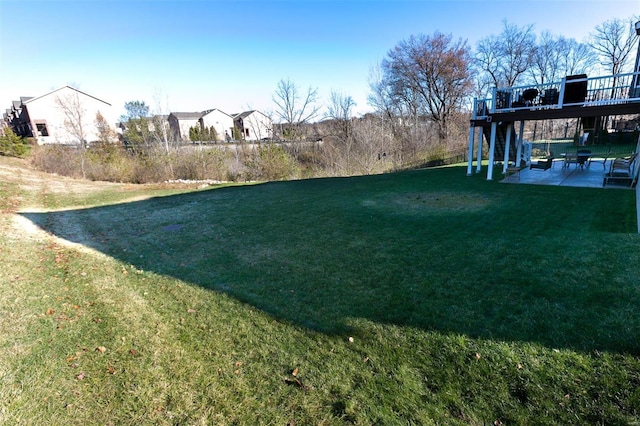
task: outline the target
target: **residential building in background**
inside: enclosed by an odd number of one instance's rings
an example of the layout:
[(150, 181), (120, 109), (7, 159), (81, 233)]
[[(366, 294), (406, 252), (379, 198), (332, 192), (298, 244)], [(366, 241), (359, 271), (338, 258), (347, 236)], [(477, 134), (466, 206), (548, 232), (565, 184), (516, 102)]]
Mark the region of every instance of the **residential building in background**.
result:
[(239, 130), (242, 135), (244, 140), (249, 141), (258, 141), (264, 139), (271, 139), (273, 136), (273, 126), (272, 121), (268, 116), (257, 110), (252, 110), (234, 115), (234, 121), (235, 127)]
[(36, 97), (21, 97), (19, 101), (13, 101), (11, 107), (4, 112), (3, 118), (7, 127), (12, 129), (18, 136), (34, 138), (38, 144), (77, 144), (81, 142), (88, 144), (101, 139), (96, 123), (98, 112), (115, 133), (115, 125), (116, 121), (112, 105), (102, 100), (69, 86), (65, 86), (49, 93)]
[(232, 137), (233, 133), (234, 120), (233, 120), (232, 116), (218, 109), (212, 109), (203, 112), (200, 122), (202, 129), (211, 129), (212, 126), (215, 130), (217, 141), (227, 141)]
[(200, 119), (204, 113), (201, 112), (172, 112), (169, 114), (168, 121), (173, 139), (177, 141), (189, 141), (190, 139), (189, 129), (193, 127), (200, 126)]

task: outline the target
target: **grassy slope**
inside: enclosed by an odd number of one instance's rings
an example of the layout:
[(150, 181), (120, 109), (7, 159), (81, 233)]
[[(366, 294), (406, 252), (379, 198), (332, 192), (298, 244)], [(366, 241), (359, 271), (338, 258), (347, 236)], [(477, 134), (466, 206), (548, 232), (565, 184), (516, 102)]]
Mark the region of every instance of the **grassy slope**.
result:
[[(338, 424), (346, 421), (361, 424), (485, 424), (499, 420), (506, 424), (621, 424), (640, 421), (640, 344), (638, 236), (635, 232), (634, 195), (632, 191), (506, 185), (465, 176), (463, 167), (366, 177), (299, 181), (209, 190), (78, 210), (21, 214), (53, 234), (97, 250), (89, 252), (60, 244), (59, 240), (6, 233), (0, 239), (4, 266), (0, 275), (0, 369), (4, 385), (0, 390), (0, 420), (8, 424), (29, 424), (35, 419), (54, 424), (212, 423), (231, 424)], [(4, 213), (0, 226), (9, 227), (7, 214), (17, 208), (83, 205), (83, 197), (49, 193), (46, 188), (25, 195), (14, 183), (0, 183)], [(134, 189), (115, 185), (93, 192), (88, 203), (97, 204), (130, 198)]]

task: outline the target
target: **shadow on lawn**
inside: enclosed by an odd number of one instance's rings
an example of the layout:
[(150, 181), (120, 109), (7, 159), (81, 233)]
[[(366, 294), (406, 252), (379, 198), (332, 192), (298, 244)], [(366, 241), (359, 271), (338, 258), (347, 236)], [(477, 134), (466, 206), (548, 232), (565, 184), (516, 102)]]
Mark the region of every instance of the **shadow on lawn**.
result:
[[(481, 338), (540, 343), (548, 347), (640, 353), (638, 307), (640, 294), (637, 284), (637, 235), (603, 232), (601, 204), (594, 203), (571, 214), (571, 207), (591, 199), (595, 193), (577, 190), (577, 199), (567, 200), (565, 189), (523, 188), (485, 183), (449, 189), (448, 181), (425, 183), (416, 172), (365, 178), (331, 179), (275, 183), (249, 187), (224, 188), (96, 208), (42, 213), (20, 213), (41, 228), (61, 238), (88, 246), (143, 270), (166, 275), (232, 296), (280, 319), (327, 333), (358, 333), (350, 328), (355, 318)], [(529, 206), (546, 201), (545, 214), (538, 214)], [(603, 191), (606, 197), (627, 197), (618, 191)], [(582, 223), (579, 231), (567, 228), (567, 223)]]

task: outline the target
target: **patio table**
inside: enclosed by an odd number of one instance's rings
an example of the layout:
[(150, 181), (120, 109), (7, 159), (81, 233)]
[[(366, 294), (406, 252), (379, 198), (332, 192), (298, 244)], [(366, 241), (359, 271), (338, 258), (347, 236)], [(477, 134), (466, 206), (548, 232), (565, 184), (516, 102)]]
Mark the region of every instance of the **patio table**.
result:
[(592, 154), (591, 152), (585, 152), (569, 153), (561, 153), (560, 156), (564, 159), (563, 168), (568, 168), (570, 163), (574, 163), (582, 168), (583, 168), (586, 163), (588, 168), (588, 161)]

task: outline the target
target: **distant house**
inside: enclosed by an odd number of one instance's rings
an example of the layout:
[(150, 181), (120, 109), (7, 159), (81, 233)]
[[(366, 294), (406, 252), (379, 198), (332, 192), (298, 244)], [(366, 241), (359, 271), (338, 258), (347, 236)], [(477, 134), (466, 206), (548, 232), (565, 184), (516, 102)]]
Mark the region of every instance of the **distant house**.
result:
[(174, 112), (170, 114), (168, 119), (172, 134), (176, 140), (185, 141), (190, 141), (190, 128), (196, 128), (202, 130), (214, 128), (217, 140), (218, 141), (228, 140), (233, 133), (234, 121), (230, 115), (218, 109), (211, 109), (201, 112)]
[(200, 112), (173, 112), (169, 114), (168, 121), (173, 138), (178, 141), (189, 141), (189, 130), (191, 127), (200, 126), (200, 119), (204, 113)]
[(113, 131), (116, 122), (111, 104), (69, 86), (65, 86), (39, 97), (21, 97), (19, 101), (13, 101), (11, 108), (7, 109), (3, 117), (7, 126), (13, 130), (19, 136), (36, 138), (38, 144), (77, 144), (81, 142), (88, 143), (99, 140), (100, 136), (96, 124), (96, 117), (99, 112)]
[(273, 127), (272, 120), (267, 116), (261, 112), (256, 110), (252, 110), (234, 115), (234, 121), (235, 127), (239, 130), (242, 135), (244, 140), (253, 141), (264, 139), (271, 139), (273, 136)]
[(205, 111), (200, 119), (200, 124), (202, 129), (209, 129), (214, 128), (216, 133), (217, 141), (227, 140), (226, 135), (231, 136), (233, 133), (234, 119), (228, 114), (218, 109), (213, 109)]

